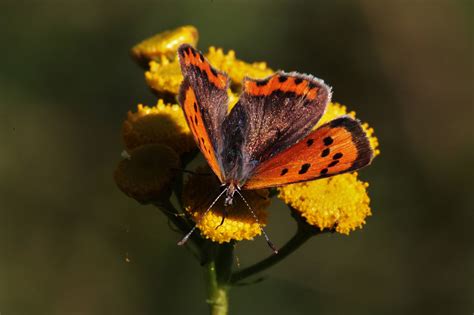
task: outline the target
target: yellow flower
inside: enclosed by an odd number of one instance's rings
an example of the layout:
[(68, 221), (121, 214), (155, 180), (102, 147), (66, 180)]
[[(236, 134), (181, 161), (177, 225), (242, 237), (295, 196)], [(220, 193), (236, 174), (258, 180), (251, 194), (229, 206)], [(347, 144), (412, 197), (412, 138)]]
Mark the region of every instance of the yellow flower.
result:
[(357, 179), (357, 173), (345, 174), (332, 177), (299, 184), (294, 184), (279, 188), (279, 198), (291, 206), (305, 218), (308, 223), (321, 229), (335, 229), (338, 233), (346, 234), (365, 224), (365, 218), (372, 214), (369, 205), (370, 200), (367, 193), (368, 184)]
[(137, 112), (128, 112), (127, 119), (123, 122), (122, 133), (126, 149), (130, 150), (146, 144), (159, 143), (164, 144), (175, 150), (179, 154), (190, 151), (195, 148), (195, 143), (190, 130), (187, 124), (182, 110), (180, 106), (175, 104), (166, 104), (160, 99), (155, 107), (144, 106), (140, 104), (137, 108)]
[(268, 190), (241, 191), (244, 197), (250, 205), (258, 218), (259, 224), (255, 219), (246, 205), (236, 192), (234, 196), (234, 201), (233, 205), (227, 208), (228, 214), (222, 226), (219, 226), (222, 220), (224, 205), (224, 196), (222, 196), (209, 212), (203, 218), (202, 216), (206, 210), (222, 190), (220, 183), (214, 175), (202, 175), (202, 173), (212, 173), (208, 167), (197, 169), (198, 174), (190, 176), (185, 184), (183, 192), (183, 203), (186, 210), (191, 216), (204, 237), (218, 243), (223, 243), (232, 241), (251, 240), (256, 236), (261, 234), (261, 227), (266, 226), (267, 213), (266, 209), (271, 203)]
[(180, 68), (179, 60), (176, 58), (170, 60), (168, 57), (162, 56), (159, 60), (150, 62), (150, 66), (149, 70), (145, 72), (145, 79), (149, 87), (159, 96), (163, 94), (172, 94), (174, 95), (178, 94), (180, 85), (183, 79)]
[[(233, 84), (231, 84), (232, 91), (228, 90), (229, 96), (229, 110), (237, 101), (234, 93), (238, 92), (240, 86), (244, 77), (247, 76), (254, 78), (263, 78), (272, 74), (273, 70), (267, 67), (265, 62), (258, 62), (250, 64), (235, 58), (235, 52), (231, 49), (226, 55), (220, 47), (219, 50), (211, 46), (206, 56), (213, 67), (227, 73)], [(163, 56), (149, 63), (150, 69), (145, 72), (145, 78), (148, 85), (158, 96), (170, 94), (178, 94), (180, 85), (183, 79), (180, 68), (179, 61), (177, 58), (171, 58)]]
[(196, 28), (192, 26), (183, 26), (175, 29), (163, 32), (153, 36), (141, 42), (133, 47), (131, 51), (132, 55), (139, 64), (146, 67), (149, 61), (163, 56), (174, 57), (178, 48), (181, 44), (186, 43), (196, 46), (198, 39), (198, 32)]
[(226, 54), (224, 53), (222, 49), (211, 46), (206, 56), (211, 64), (216, 68), (227, 73), (233, 84), (240, 85), (246, 76), (257, 79), (267, 77), (274, 72), (272, 69), (268, 68), (266, 62), (261, 62), (247, 63), (236, 58), (235, 55), (235, 51), (231, 50)]
[[(353, 111), (348, 112), (346, 106), (340, 104), (335, 102), (332, 102), (328, 104), (325, 114), (321, 118), (317, 125), (314, 127), (316, 128), (323, 124), (328, 122), (340, 116), (347, 115), (353, 118), (356, 118), (356, 113)], [(362, 127), (366, 133), (369, 139), (369, 141), (374, 151), (374, 157), (380, 154), (379, 146), (379, 142), (377, 138), (374, 134), (374, 130), (366, 123), (362, 123)]]
[(165, 145), (159, 144), (151, 144), (141, 146), (129, 152), (127, 157), (120, 162), (114, 174), (115, 181), (119, 188), (127, 195), (142, 203), (152, 202), (157, 200), (169, 198), (171, 191), (171, 183), (173, 179), (180, 162), (177, 154), (170, 148)]

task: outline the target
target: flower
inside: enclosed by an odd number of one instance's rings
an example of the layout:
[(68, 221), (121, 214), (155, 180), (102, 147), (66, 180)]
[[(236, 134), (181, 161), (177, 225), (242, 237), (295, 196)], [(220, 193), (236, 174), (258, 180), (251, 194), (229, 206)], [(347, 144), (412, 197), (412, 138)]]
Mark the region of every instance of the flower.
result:
[(335, 229), (338, 233), (346, 234), (365, 224), (365, 218), (371, 215), (371, 210), (369, 206), (370, 199), (367, 192), (368, 183), (358, 180), (357, 173), (351, 173), (299, 184), (294, 184), (279, 188), (279, 198), (292, 207), (304, 217), (309, 224), (323, 229)]
[[(365, 218), (371, 214), (367, 190), (368, 184), (358, 179), (357, 173), (339, 175), (314, 181), (278, 187), (279, 198), (292, 207), (310, 224), (322, 229), (334, 229), (338, 232), (347, 234), (365, 223)], [(223, 215), (223, 198), (203, 217), (205, 211), (222, 190), (220, 184), (215, 176), (191, 175), (185, 183), (182, 196), (184, 207), (194, 221), (204, 237), (219, 243), (253, 238), (261, 233), (261, 227), (266, 224), (267, 213), (266, 209), (270, 203), (268, 190), (254, 191), (244, 191), (243, 193), (259, 219), (259, 224), (239, 196), (235, 195), (235, 204), (227, 209), (228, 216), (220, 227)], [(161, 98), (156, 106), (150, 107), (139, 104), (136, 113), (129, 112), (122, 129), (125, 145), (131, 156), (129, 161), (122, 161), (116, 173), (116, 178), (121, 180), (119, 185), (128, 195), (149, 197), (142, 185), (138, 190), (130, 189), (139, 185), (124, 184), (123, 175), (131, 173), (132, 163), (137, 163), (137, 157), (145, 153), (143, 146), (161, 144), (181, 155), (196, 148), (191, 132), (187, 125), (181, 108), (175, 104), (166, 104)], [(148, 69), (145, 73), (146, 82), (157, 95), (168, 100), (175, 99), (183, 79), (176, 51), (180, 44), (187, 43), (196, 46), (198, 38), (197, 30), (189, 25), (174, 30), (161, 33), (135, 46), (132, 50), (133, 56), (141, 63), (148, 62)], [(231, 81), (229, 91), (229, 111), (237, 101), (243, 77), (264, 78), (274, 73), (265, 62), (250, 63), (237, 59), (234, 50), (229, 50), (226, 54), (223, 49), (211, 46), (205, 55), (211, 64), (216, 68), (227, 73)], [(333, 102), (328, 104), (327, 109), (315, 128), (340, 116), (347, 115), (355, 118), (355, 112), (347, 110), (346, 106)], [(361, 124), (367, 135), (376, 157), (380, 154), (379, 143), (373, 129), (366, 123)], [(136, 178), (146, 179), (154, 183), (147, 175), (142, 174)], [(169, 182), (167, 175), (160, 183)]]
[(115, 181), (119, 188), (127, 195), (142, 203), (146, 203), (163, 199), (169, 198), (171, 191), (171, 183), (179, 166), (179, 158), (175, 151), (163, 144), (150, 144), (143, 145), (129, 152), (129, 156), (121, 161), (116, 169), (114, 176)]
[(147, 66), (149, 61), (165, 56), (174, 57), (178, 48), (181, 44), (186, 43), (196, 46), (199, 37), (197, 29), (193, 26), (183, 26), (175, 29), (163, 32), (155, 35), (143, 41), (136, 45), (131, 49), (131, 53), (135, 60), (141, 65), (145, 67)]
[[(301, 183), (289, 185), (278, 188), (279, 194), (279, 198), (292, 207), (305, 218), (308, 223), (321, 229), (330, 229), (334, 228), (339, 233), (346, 234), (365, 223), (365, 218), (371, 214), (371, 210), (369, 206), (370, 199), (367, 193), (368, 183), (358, 180), (357, 173), (339, 175), (332, 177)], [(345, 114), (355, 118), (355, 111), (347, 112), (346, 106), (333, 102), (328, 104), (326, 111), (318, 123), (315, 128)], [(374, 151), (374, 156), (377, 156), (380, 152), (378, 148), (379, 143), (377, 138), (374, 135), (374, 130), (366, 123), (361, 124), (368, 137), (371, 145)]]
[(204, 213), (222, 190), (221, 186), (218, 180), (212, 173), (208, 167), (204, 168), (202, 167), (197, 169), (198, 174), (191, 175), (185, 183), (183, 193), (183, 202), (185, 209), (196, 223), (201, 232), (204, 237), (218, 243), (223, 243), (232, 241), (251, 240), (256, 236), (261, 234), (261, 228), (266, 225), (267, 217), (267, 209), (271, 203), (268, 190), (241, 191), (244, 197), (253, 210), (258, 219), (258, 222), (252, 215), (244, 201), (239, 197), (237, 193), (234, 196), (234, 203), (227, 208), (228, 215), (225, 219), (223, 224), (219, 226), (222, 221), (224, 205), (224, 197), (221, 198), (203, 218)]
[(234, 49), (225, 54), (222, 48), (218, 48), (211, 46), (206, 56), (211, 64), (218, 69), (227, 73), (233, 84), (240, 85), (246, 76), (254, 78), (264, 78), (274, 73), (272, 69), (268, 68), (266, 62), (261, 62), (247, 63), (236, 58)]
[(122, 126), (122, 134), (126, 149), (131, 150), (143, 145), (148, 144), (159, 143), (167, 145), (179, 154), (193, 150), (196, 146), (190, 130), (187, 124), (182, 110), (180, 106), (176, 104), (166, 104), (160, 99), (155, 106), (150, 107), (139, 104), (136, 112), (129, 111), (127, 117)]
[[(221, 48), (210, 47), (208, 53), (204, 55), (214, 67), (227, 73), (232, 82), (231, 88), (228, 92), (229, 96), (229, 110), (236, 103), (238, 99), (235, 94), (238, 90), (245, 76), (256, 78), (263, 78), (272, 74), (273, 70), (267, 67), (266, 63), (262, 62), (249, 63), (239, 60), (235, 57), (235, 52), (231, 49), (226, 55)], [(179, 92), (179, 88), (183, 78), (181, 72), (178, 58), (176, 58), (176, 49), (171, 57), (162, 55), (149, 63), (149, 70), (145, 72), (145, 80), (154, 93), (159, 96), (172, 94), (175, 95)]]
[(145, 79), (148, 85), (152, 90), (156, 94), (159, 96), (163, 95), (171, 94), (175, 95), (178, 94), (180, 85), (183, 79), (180, 68), (179, 61), (177, 58), (171, 59), (165, 56), (161, 56), (159, 60), (155, 61), (151, 61), (149, 65), (149, 70), (145, 72)]

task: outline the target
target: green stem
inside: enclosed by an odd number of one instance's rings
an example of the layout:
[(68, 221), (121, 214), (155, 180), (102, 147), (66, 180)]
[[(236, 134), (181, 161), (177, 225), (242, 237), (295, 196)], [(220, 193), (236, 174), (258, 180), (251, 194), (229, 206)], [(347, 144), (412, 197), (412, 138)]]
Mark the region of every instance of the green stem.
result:
[(269, 268), (274, 265), (278, 263), (296, 250), (310, 238), (316, 234), (307, 231), (309, 230), (299, 228), (295, 234), (284, 246), (279, 249), (278, 254), (274, 254), (255, 264), (232, 274), (230, 282), (234, 284), (242, 280), (258, 273)]
[(209, 305), (211, 315), (224, 315), (228, 314), (228, 299), (229, 283), (233, 260), (233, 244), (222, 244), (224, 245), (219, 245), (214, 248), (214, 259), (207, 264), (207, 277), (208, 295), (207, 302)]

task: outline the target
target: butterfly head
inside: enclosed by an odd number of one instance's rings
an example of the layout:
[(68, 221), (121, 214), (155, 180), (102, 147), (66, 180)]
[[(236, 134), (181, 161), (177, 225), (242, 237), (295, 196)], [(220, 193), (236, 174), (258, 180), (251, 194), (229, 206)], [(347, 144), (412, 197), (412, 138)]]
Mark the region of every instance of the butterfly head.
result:
[(228, 183), (230, 184), (226, 184), (227, 186), (226, 197), (225, 195), (224, 205), (225, 207), (229, 206), (233, 204), (234, 195), (236, 191), (240, 189), (240, 188), (236, 183), (232, 182)]

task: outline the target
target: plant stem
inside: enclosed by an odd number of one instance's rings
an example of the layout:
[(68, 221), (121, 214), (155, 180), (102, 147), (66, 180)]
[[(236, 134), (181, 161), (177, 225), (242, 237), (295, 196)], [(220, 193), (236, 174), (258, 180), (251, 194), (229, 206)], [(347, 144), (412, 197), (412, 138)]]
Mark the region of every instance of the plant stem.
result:
[(229, 282), (231, 273), (231, 269), (233, 261), (233, 244), (225, 244), (214, 247), (214, 259), (207, 264), (207, 275), (208, 297), (207, 302), (209, 305), (211, 315), (226, 315), (228, 312), (228, 300)]
[(299, 228), (295, 234), (284, 246), (279, 249), (278, 254), (274, 254), (255, 264), (239, 271), (234, 273), (231, 277), (230, 283), (235, 284), (240, 281), (267, 269), (276, 264), (285, 258), (296, 250), (310, 238), (316, 234), (311, 233), (305, 229), (301, 229)]

